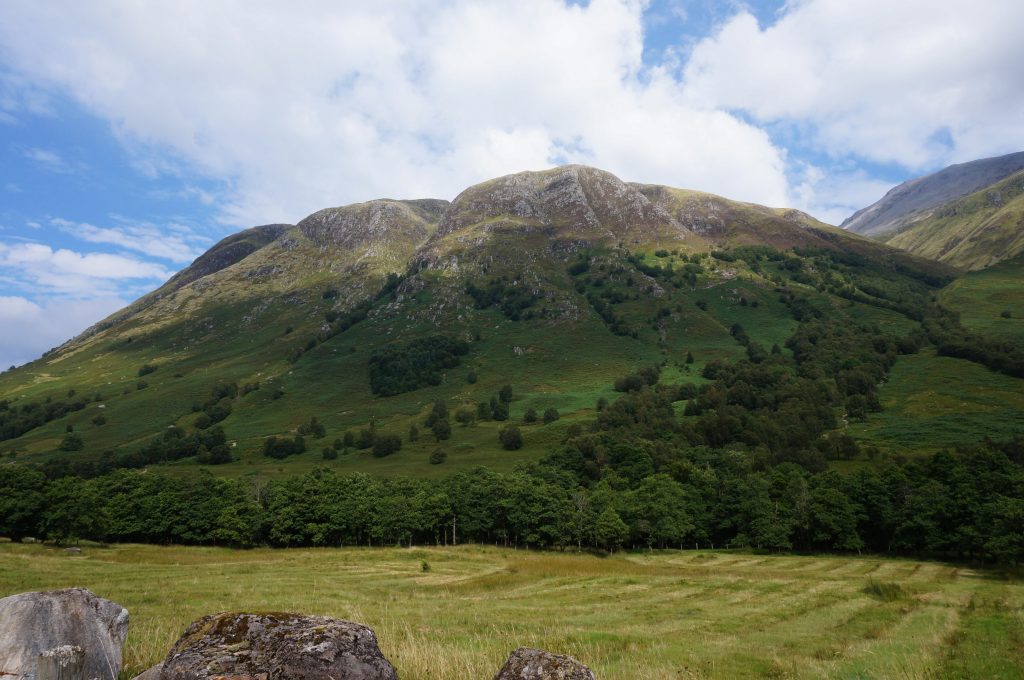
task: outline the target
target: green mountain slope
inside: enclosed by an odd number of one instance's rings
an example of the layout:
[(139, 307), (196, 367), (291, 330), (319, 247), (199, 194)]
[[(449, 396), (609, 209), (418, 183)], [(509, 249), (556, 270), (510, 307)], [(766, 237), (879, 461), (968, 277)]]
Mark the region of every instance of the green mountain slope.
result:
[[(145, 463), (137, 453), (158, 443), (198, 437), (195, 448), (161, 459), (169, 471), (191, 476), (201, 464), (217, 463), (218, 474), (275, 476), (327, 464), (342, 470), (437, 475), (481, 464), (504, 470), (542, 457), (594, 422), (599, 400), (615, 401), (614, 382), (641, 367), (659, 365), (663, 385), (709, 385), (708, 364), (793, 354), (786, 342), (817, 318), (834, 328), (876, 327), (888, 353), (896, 339), (921, 331), (922, 310), (952, 270), (814, 220), (797, 211), (766, 208), (673, 188), (630, 184), (593, 167), (569, 166), (548, 171), (507, 176), (469, 188), (451, 202), (383, 200), (320, 211), (294, 225), (260, 227), (226, 239), (158, 290), (34, 363), (0, 375), (0, 400), (20, 414), (0, 443), (0, 450), (23, 462)], [(343, 440), (364, 430), (402, 440), (400, 452), (373, 451)], [(305, 432), (306, 453), (266, 456), (268, 437), (291, 439)], [(438, 440), (425, 423), (438, 400), (450, 412), (451, 437)], [(523, 447), (507, 451), (498, 435), (511, 422), (522, 430)], [(505, 403), (498, 395), (507, 384), (513, 389), (508, 421), (489, 417)], [(551, 410), (560, 417), (526, 422), (527, 413)], [(833, 374), (854, 369), (858, 360), (836, 361)], [(227, 454), (208, 434), (223, 427)], [(442, 465), (428, 462), (438, 450), (444, 453)], [(682, 420), (685, 398), (673, 404)]]
[(921, 256), (940, 261), (962, 269), (977, 270), (990, 266), (1004, 259), (1012, 258), (1024, 252), (1024, 170), (999, 182), (959, 199), (942, 205), (907, 222), (898, 233), (886, 239), (887, 243)]

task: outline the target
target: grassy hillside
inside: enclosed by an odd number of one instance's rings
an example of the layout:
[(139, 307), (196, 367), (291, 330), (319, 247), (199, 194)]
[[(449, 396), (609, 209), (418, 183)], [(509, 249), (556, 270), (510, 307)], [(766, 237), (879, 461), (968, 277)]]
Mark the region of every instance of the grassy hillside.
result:
[(525, 644), (574, 655), (606, 680), (745, 677), (959, 679), (1024, 677), (1024, 659), (1019, 642), (1024, 632), (1024, 589), (1015, 581), (947, 564), (857, 557), (787, 557), (729, 552), (698, 551), (621, 554), (611, 557), (504, 550), (474, 546), (452, 548), (230, 551), (226, 549), (123, 546), (85, 547), (81, 557), (43, 546), (0, 543), (0, 596), (35, 589), (84, 586), (127, 607), (131, 614), (123, 677), (130, 677), (160, 660), (186, 625), (202, 615), (219, 611), (287, 610), (334, 616), (365, 623), (377, 632), (382, 650), (405, 680), (477, 680), (493, 675), (513, 648)]
[(862, 441), (871, 442), (881, 450), (894, 455), (914, 455), (932, 452), (941, 448), (981, 441), (987, 437), (996, 440), (1005, 440), (1024, 433), (1024, 381), (997, 373), (977, 364), (961, 359), (936, 356), (933, 351), (925, 351), (917, 355), (902, 358), (895, 366), (888, 380), (880, 389), (881, 412), (873, 415), (864, 423), (854, 423), (849, 428), (852, 435)]
[(968, 328), (1007, 341), (1024, 343), (1024, 257), (1018, 256), (982, 270), (973, 272), (957, 279), (943, 289), (941, 297), (942, 303), (959, 314), (961, 322)]
[[(916, 435), (920, 452), (955, 443), (957, 431), (975, 439), (991, 426), (985, 408), (960, 415), (966, 422), (949, 431), (928, 427), (900, 407), (906, 394), (930, 394), (928, 381), (944, 379), (915, 369), (890, 348), (901, 337), (928, 345), (921, 322), (951, 270), (815, 221), (808, 216), (666, 187), (627, 184), (597, 169), (574, 167), (502, 177), (468, 189), (451, 204), (438, 201), (377, 201), (318, 212), (298, 224), (260, 227), (223, 241), (165, 286), (74, 341), (27, 366), (0, 374), (0, 400), (13, 409), (69, 407), (0, 441), (0, 451), (18, 463), (96, 463), (127, 457), (176, 433), (200, 436), (211, 423), (223, 428), (227, 446), (211, 469), (218, 475), (276, 477), (327, 465), (342, 471), (438, 476), (482, 464), (505, 470), (539, 459), (594, 422), (598, 400), (615, 401), (614, 381), (642, 366), (660, 365), (662, 384), (703, 386), (708, 364), (745, 360), (753, 347), (791, 357), (787, 342), (808, 318), (820, 317), (838, 328), (870, 326), (897, 361), (893, 380), (881, 387), (891, 409), (849, 429), (864, 445), (899, 454), (908, 448), (898, 440)], [(373, 389), (369, 371), (382, 356), (407, 357), (414, 342), (465, 342), (468, 352), (398, 394)], [(402, 438), (402, 450), (383, 457), (337, 442), (372, 425), (379, 434)], [(325, 431), (306, 437), (306, 452), (279, 460), (263, 455), (267, 437), (295, 437), (314, 417)], [(453, 418), (461, 409), (474, 415), (508, 384), (514, 390), (507, 421)], [(985, 370), (968, 370), (965, 390), (999, 414), (1010, 415), (987, 388)], [(440, 442), (424, 426), (428, 414), (438, 400), (452, 413), (452, 436)], [(980, 310), (970, 301), (983, 294), (976, 284), (956, 283), (943, 293), (949, 306)], [(172, 474), (190, 475), (206, 464), (193, 453), (162, 464)], [(522, 428), (524, 446), (504, 451), (497, 435), (510, 422)], [(528, 410), (556, 409), (561, 417), (550, 424), (523, 422)], [(853, 357), (827, 363), (831, 374), (854, 367)], [(997, 297), (1013, 294), (1014, 271), (1008, 270)], [(849, 421), (835, 397), (839, 434)], [(439, 448), (448, 456), (442, 465), (427, 462)], [(1008, 417), (992, 433), (1012, 433)], [(951, 370), (961, 362), (943, 361), (931, 366)], [(1013, 394), (1017, 379), (1006, 378), (1005, 391)], [(995, 323), (1016, 326), (1014, 314)], [(325, 460), (325, 447), (339, 454)], [(904, 422), (906, 435), (893, 434)]]
[(901, 227), (899, 232), (887, 238), (885, 242), (920, 256), (943, 262), (967, 270), (976, 270), (988, 267), (1004, 259), (1015, 257), (1024, 251), (1024, 170), (974, 193), (926, 212)]
[[(95, 460), (106, 450), (131, 451), (175, 424), (191, 432), (199, 416), (192, 407), (206, 401), (217, 382), (260, 383), (260, 389), (234, 399), (230, 415), (221, 422), (232, 444), (233, 462), (216, 467), (223, 476), (292, 474), (324, 463), (320, 450), (351, 430), (365, 427), (372, 418), (379, 430), (406, 438), (401, 451), (384, 459), (352, 450), (327, 464), (342, 471), (442, 475), (459, 468), (487, 464), (504, 470), (538, 458), (561, 442), (570, 424), (586, 425), (593, 419), (598, 399), (614, 400), (613, 381), (640, 366), (664, 363), (666, 382), (704, 384), (701, 371), (710, 361), (741, 359), (746, 350), (730, 333), (738, 323), (763, 347), (782, 346), (798, 325), (774, 289), (784, 280), (829, 312), (881, 324), (895, 333), (908, 333), (916, 324), (898, 313), (858, 301), (842, 300), (796, 280), (779, 262), (749, 264), (743, 260), (647, 254), (642, 266), (695, 272), (691, 283), (679, 277), (678, 287), (646, 275), (620, 253), (593, 254), (589, 272), (574, 278), (559, 264), (539, 270), (545, 279), (536, 307), (570, 304), (577, 319), (538, 318), (513, 321), (496, 308), (477, 309), (463, 291), (421, 292), (377, 303), (369, 318), (291, 360), (292, 352), (310, 339), (309, 316), (330, 307), (322, 298), (300, 307), (275, 300), (264, 312), (276, 323), (238, 329), (233, 320), (246, 309), (241, 305), (214, 306), (205, 321), (164, 322), (158, 332), (146, 330), (141, 319), (122, 324), (114, 341), (95, 339), (75, 350), (0, 377), (3, 393), (22, 400), (65, 399), (99, 394), (83, 408), (0, 445), (27, 463), (59, 458)], [(395, 396), (374, 396), (368, 378), (368, 360), (383, 346), (436, 331), (430, 323), (414, 318), (437, 303), (436, 295), (451, 295), (459, 306), (444, 329), (471, 338), (469, 353), (458, 367), (444, 372), (441, 383)], [(452, 438), (442, 445), (449, 455), (443, 466), (428, 465), (427, 457), (441, 445), (426, 431), (415, 443), (407, 440), (411, 425), (420, 427), (434, 401), (444, 400), (452, 411), (488, 400), (506, 384), (514, 388), (510, 419), (523, 427), (525, 446), (514, 453), (500, 449), (497, 433), (507, 422), (479, 421), (467, 426), (455, 425)], [(265, 436), (292, 434), (313, 415), (327, 428), (324, 439), (310, 439), (308, 452), (279, 462), (260, 453)], [(587, 295), (612, 294), (615, 317), (636, 336), (614, 333), (589, 305)], [(551, 424), (522, 425), (523, 414), (529, 409), (556, 408), (563, 417)], [(83, 452), (66, 453), (57, 450), (70, 425), (86, 442)], [(205, 330), (198, 353), (184, 348), (185, 339)], [(170, 470), (190, 475), (196, 468), (191, 460), (170, 464)], [(139, 368), (149, 365), (157, 370), (140, 377)], [(99, 413), (105, 422), (93, 424)]]

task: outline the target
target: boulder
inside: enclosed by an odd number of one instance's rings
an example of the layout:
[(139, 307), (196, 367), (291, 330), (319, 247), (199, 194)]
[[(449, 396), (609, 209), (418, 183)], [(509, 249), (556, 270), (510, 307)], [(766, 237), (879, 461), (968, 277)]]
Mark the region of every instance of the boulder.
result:
[(131, 680), (160, 680), (163, 667), (163, 662), (149, 668), (133, 678)]
[(588, 667), (569, 656), (553, 654), (544, 650), (521, 647), (512, 652), (505, 664), (493, 680), (595, 680), (595, 676)]
[[(84, 679), (116, 680), (121, 667), (123, 646), (127, 632), (129, 618), (128, 611), (116, 603), (98, 597), (86, 589), (73, 588), (64, 590), (24, 593), (0, 599), (0, 676), (5, 680), (37, 680), (41, 668), (45, 677), (57, 673), (65, 678), (74, 673)], [(82, 652), (74, 652), (76, 646)]]
[(285, 613), (221, 613), (200, 618), (189, 626), (167, 656), (156, 680), (207, 680), (244, 677), (257, 680), (397, 680), (396, 670), (379, 650), (375, 633), (366, 626), (332, 618)]

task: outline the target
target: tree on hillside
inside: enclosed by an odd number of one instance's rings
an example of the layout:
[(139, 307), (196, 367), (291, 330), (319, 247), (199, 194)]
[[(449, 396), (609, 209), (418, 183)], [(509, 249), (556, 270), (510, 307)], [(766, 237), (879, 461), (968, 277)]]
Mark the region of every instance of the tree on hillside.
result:
[(80, 434), (72, 432), (68, 432), (58, 446), (58, 450), (67, 452), (76, 451), (81, 451), (84, 447), (84, 442)]
[(446, 440), (451, 437), (451, 423), (446, 419), (435, 421), (431, 427), (432, 432), (438, 442)]
[(516, 426), (510, 425), (499, 431), (499, 440), (504, 450), (517, 450), (523, 447), (523, 438), (519, 429)]

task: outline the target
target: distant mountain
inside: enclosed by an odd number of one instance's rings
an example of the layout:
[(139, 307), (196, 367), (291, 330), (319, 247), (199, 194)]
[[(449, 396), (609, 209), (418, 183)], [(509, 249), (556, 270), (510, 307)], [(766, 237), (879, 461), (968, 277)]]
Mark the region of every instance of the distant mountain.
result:
[(979, 270), (1024, 253), (1024, 171), (1020, 171), (1000, 181), (961, 198), (945, 203), (906, 223), (902, 230), (888, 239), (886, 244), (898, 247), (920, 256), (939, 261), (962, 269)]
[(996, 183), (1017, 172), (1024, 169), (1024, 151), (1002, 156), (953, 165), (933, 174), (907, 181), (893, 188), (879, 201), (854, 213), (839, 225), (844, 229), (865, 235), (882, 238), (886, 235), (901, 231), (910, 223), (918, 220), (927, 215), (932, 209)]

